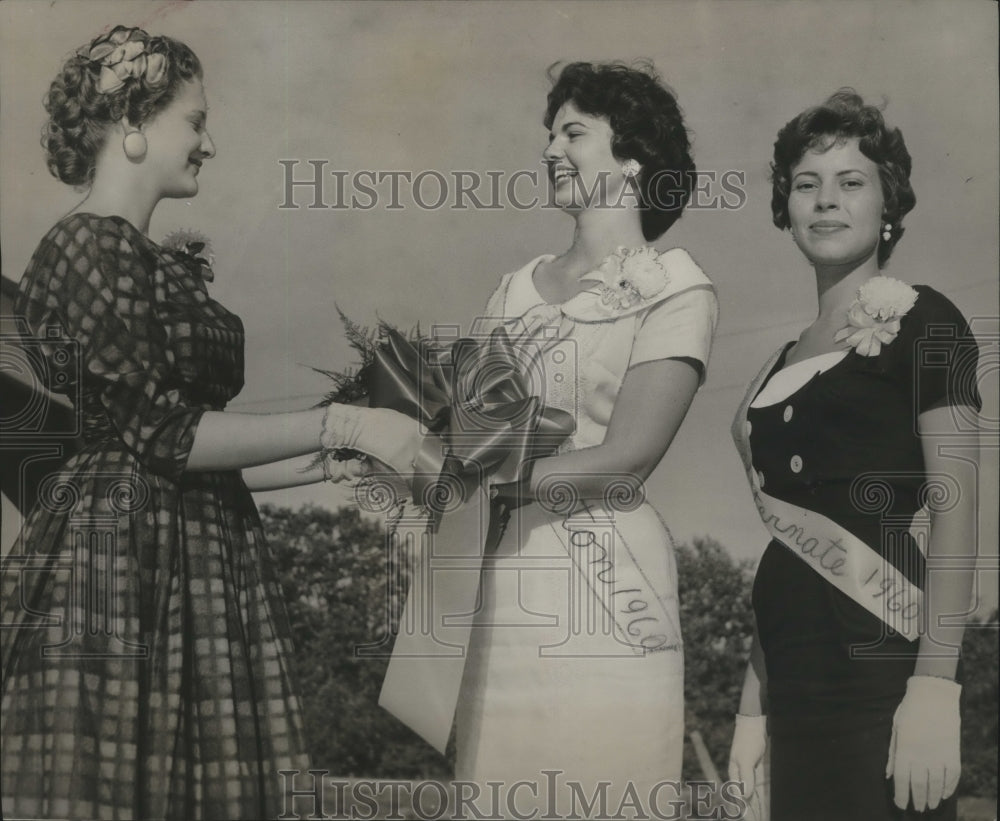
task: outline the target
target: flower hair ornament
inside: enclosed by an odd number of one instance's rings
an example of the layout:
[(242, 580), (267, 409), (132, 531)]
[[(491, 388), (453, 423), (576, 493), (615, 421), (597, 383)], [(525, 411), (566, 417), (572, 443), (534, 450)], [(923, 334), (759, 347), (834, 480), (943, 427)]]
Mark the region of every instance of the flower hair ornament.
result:
[(837, 343), (845, 343), (862, 356), (873, 357), (880, 353), (882, 345), (890, 344), (896, 337), (900, 329), (900, 319), (907, 314), (916, 302), (919, 293), (909, 285), (897, 279), (884, 276), (877, 276), (868, 280), (858, 289), (856, 298), (847, 312), (847, 325), (836, 333), (834, 338)]
[(162, 54), (150, 54), (147, 50), (148, 35), (140, 28), (129, 29), (120, 26), (80, 52), (82, 56), (101, 67), (97, 90), (104, 94), (112, 93), (122, 88), (127, 80), (134, 78), (144, 79), (147, 85), (155, 87), (163, 83), (167, 77), (166, 57)]

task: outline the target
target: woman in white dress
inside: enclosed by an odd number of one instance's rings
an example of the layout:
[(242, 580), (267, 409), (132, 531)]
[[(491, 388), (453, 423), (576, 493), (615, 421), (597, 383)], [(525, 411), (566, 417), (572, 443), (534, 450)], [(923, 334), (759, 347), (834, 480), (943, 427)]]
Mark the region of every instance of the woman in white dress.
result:
[[(563, 254), (541, 256), (501, 279), (477, 330), (505, 329), (521, 365), (546, 407), (571, 413), (576, 430), (555, 455), (536, 460), (519, 472), (519, 481), (490, 487), (495, 511), (500, 508), (507, 522), (498, 546), (483, 557), (481, 587), (456, 713), (457, 779), (482, 785), (477, 806), (505, 816), (558, 812), (560, 817), (669, 815), (677, 810), (683, 741), (683, 652), (678, 613), (676, 569), (670, 533), (644, 495), (643, 483), (664, 456), (704, 376), (718, 309), (711, 283), (683, 249), (659, 253), (650, 247), (678, 218), (691, 195), (695, 173), (687, 133), (675, 98), (650, 68), (574, 62), (563, 69), (550, 92), (545, 122), (551, 136), (543, 155), (552, 189), (551, 201), (575, 220), (573, 242)], [(422, 447), (412, 420), (386, 408), (362, 409), (332, 404), (325, 425), (324, 446), (362, 450), (406, 475)], [(387, 691), (402, 692), (409, 722), (442, 749), (451, 715), (447, 697), (419, 678), (421, 662), (399, 648), (384, 686), (382, 703), (390, 709)], [(405, 703), (409, 694), (425, 700), (428, 710)], [(434, 724), (438, 732), (419, 730), (420, 723)], [(447, 662), (431, 658), (435, 674)]]
[(678, 614), (676, 569), (671, 536), (641, 488), (669, 447), (704, 376), (718, 309), (711, 283), (682, 248), (660, 254), (648, 246), (679, 218), (690, 195), (694, 168), (687, 134), (676, 100), (651, 71), (612, 64), (573, 63), (563, 69), (549, 95), (545, 123), (551, 134), (544, 154), (554, 203), (574, 220), (573, 242), (563, 254), (540, 256), (503, 278), (486, 306), (486, 327), (505, 325), (522, 358), (544, 377), (545, 404), (574, 414), (577, 429), (557, 455), (536, 461), (527, 481), (493, 490), (512, 510), (499, 548), (484, 561), (481, 605), (473, 632), (457, 718), (457, 779), (476, 781), (529, 782), (516, 795), (517, 812), (533, 807), (583, 815), (589, 802), (598, 813), (605, 788), (609, 814), (633, 793), (644, 808), (652, 795), (663, 809), (677, 794), (655, 784), (680, 778), (683, 740), (683, 654)]

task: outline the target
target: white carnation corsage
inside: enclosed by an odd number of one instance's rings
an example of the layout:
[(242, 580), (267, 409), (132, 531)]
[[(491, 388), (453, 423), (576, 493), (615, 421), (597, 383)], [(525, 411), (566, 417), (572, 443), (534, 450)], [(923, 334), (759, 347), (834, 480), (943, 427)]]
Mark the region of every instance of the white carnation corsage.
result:
[(845, 343), (862, 356), (873, 357), (879, 354), (883, 345), (890, 344), (896, 337), (900, 329), (900, 319), (911, 310), (918, 297), (917, 291), (901, 280), (884, 276), (878, 276), (870, 279), (858, 289), (856, 299), (847, 311), (847, 325), (835, 334), (835, 341)]
[(669, 275), (667, 270), (660, 260), (660, 254), (653, 248), (647, 246), (636, 248), (619, 247), (603, 261), (598, 270), (604, 282), (600, 289), (601, 303), (614, 309), (627, 310), (641, 301), (651, 299), (664, 290), (668, 283)]

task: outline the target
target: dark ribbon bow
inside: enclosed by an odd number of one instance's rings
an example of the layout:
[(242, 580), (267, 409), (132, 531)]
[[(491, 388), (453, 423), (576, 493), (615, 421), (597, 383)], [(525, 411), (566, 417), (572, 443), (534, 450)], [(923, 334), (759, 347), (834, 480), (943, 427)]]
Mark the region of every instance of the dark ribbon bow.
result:
[(498, 328), (485, 338), (462, 338), (443, 348), (432, 349), (426, 342), (421, 351), (395, 330), (388, 330), (377, 351), (368, 379), (369, 406), (393, 409), (419, 421), (429, 433), (419, 454), (411, 489), (414, 501), (430, 510), (434, 528), (444, 511), (438, 502), (441, 482), (452, 484), (448, 495), (459, 488), (465, 501), (486, 476), (495, 484), (524, 480), (532, 460), (552, 453), (575, 431), (575, 419), (565, 411), (546, 407), (530, 391), (530, 381), (504, 328)]

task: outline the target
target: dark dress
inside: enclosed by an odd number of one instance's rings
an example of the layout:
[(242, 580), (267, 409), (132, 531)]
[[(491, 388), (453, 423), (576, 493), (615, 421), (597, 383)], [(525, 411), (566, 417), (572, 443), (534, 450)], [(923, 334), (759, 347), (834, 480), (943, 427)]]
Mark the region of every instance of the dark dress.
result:
[(1, 801), (5, 817), (233, 819), (274, 817), (283, 811), (282, 770), (306, 768), (302, 724), (289, 673), (290, 635), (281, 592), (254, 503), (238, 471), (185, 473), (185, 466), (202, 412), (221, 409), (243, 386), (243, 330), (241, 321), (208, 296), (199, 265), (187, 256), (159, 247), (122, 218), (77, 214), (63, 219), (41, 241), (22, 281), (18, 307), (52, 367), (80, 375), (64, 385), (81, 415), (85, 446), (42, 486), (38, 503), (25, 522), (20, 556), (5, 566), (2, 605), (2, 714), (0, 718)]
[[(783, 399), (748, 411), (752, 463), (766, 494), (828, 517), (885, 557), (917, 587), (924, 587), (925, 561), (917, 542), (927, 536), (910, 527), (928, 495), (936, 492), (926, 474), (917, 421), (921, 412), (942, 405), (981, 407), (976, 382), (977, 347), (964, 317), (944, 296), (930, 288), (917, 285), (918, 300), (902, 320), (898, 336), (873, 358), (852, 352)], [(884, 779), (893, 717), (914, 667), (919, 642), (910, 642), (830, 584), (790, 549), (772, 540), (761, 559), (753, 588), (753, 604), (767, 671), (771, 774), (771, 821), (869, 820), (910, 818), (893, 807), (891, 783)], [(955, 818), (955, 797), (926, 817)], [(770, 375), (783, 367), (787, 346)]]

